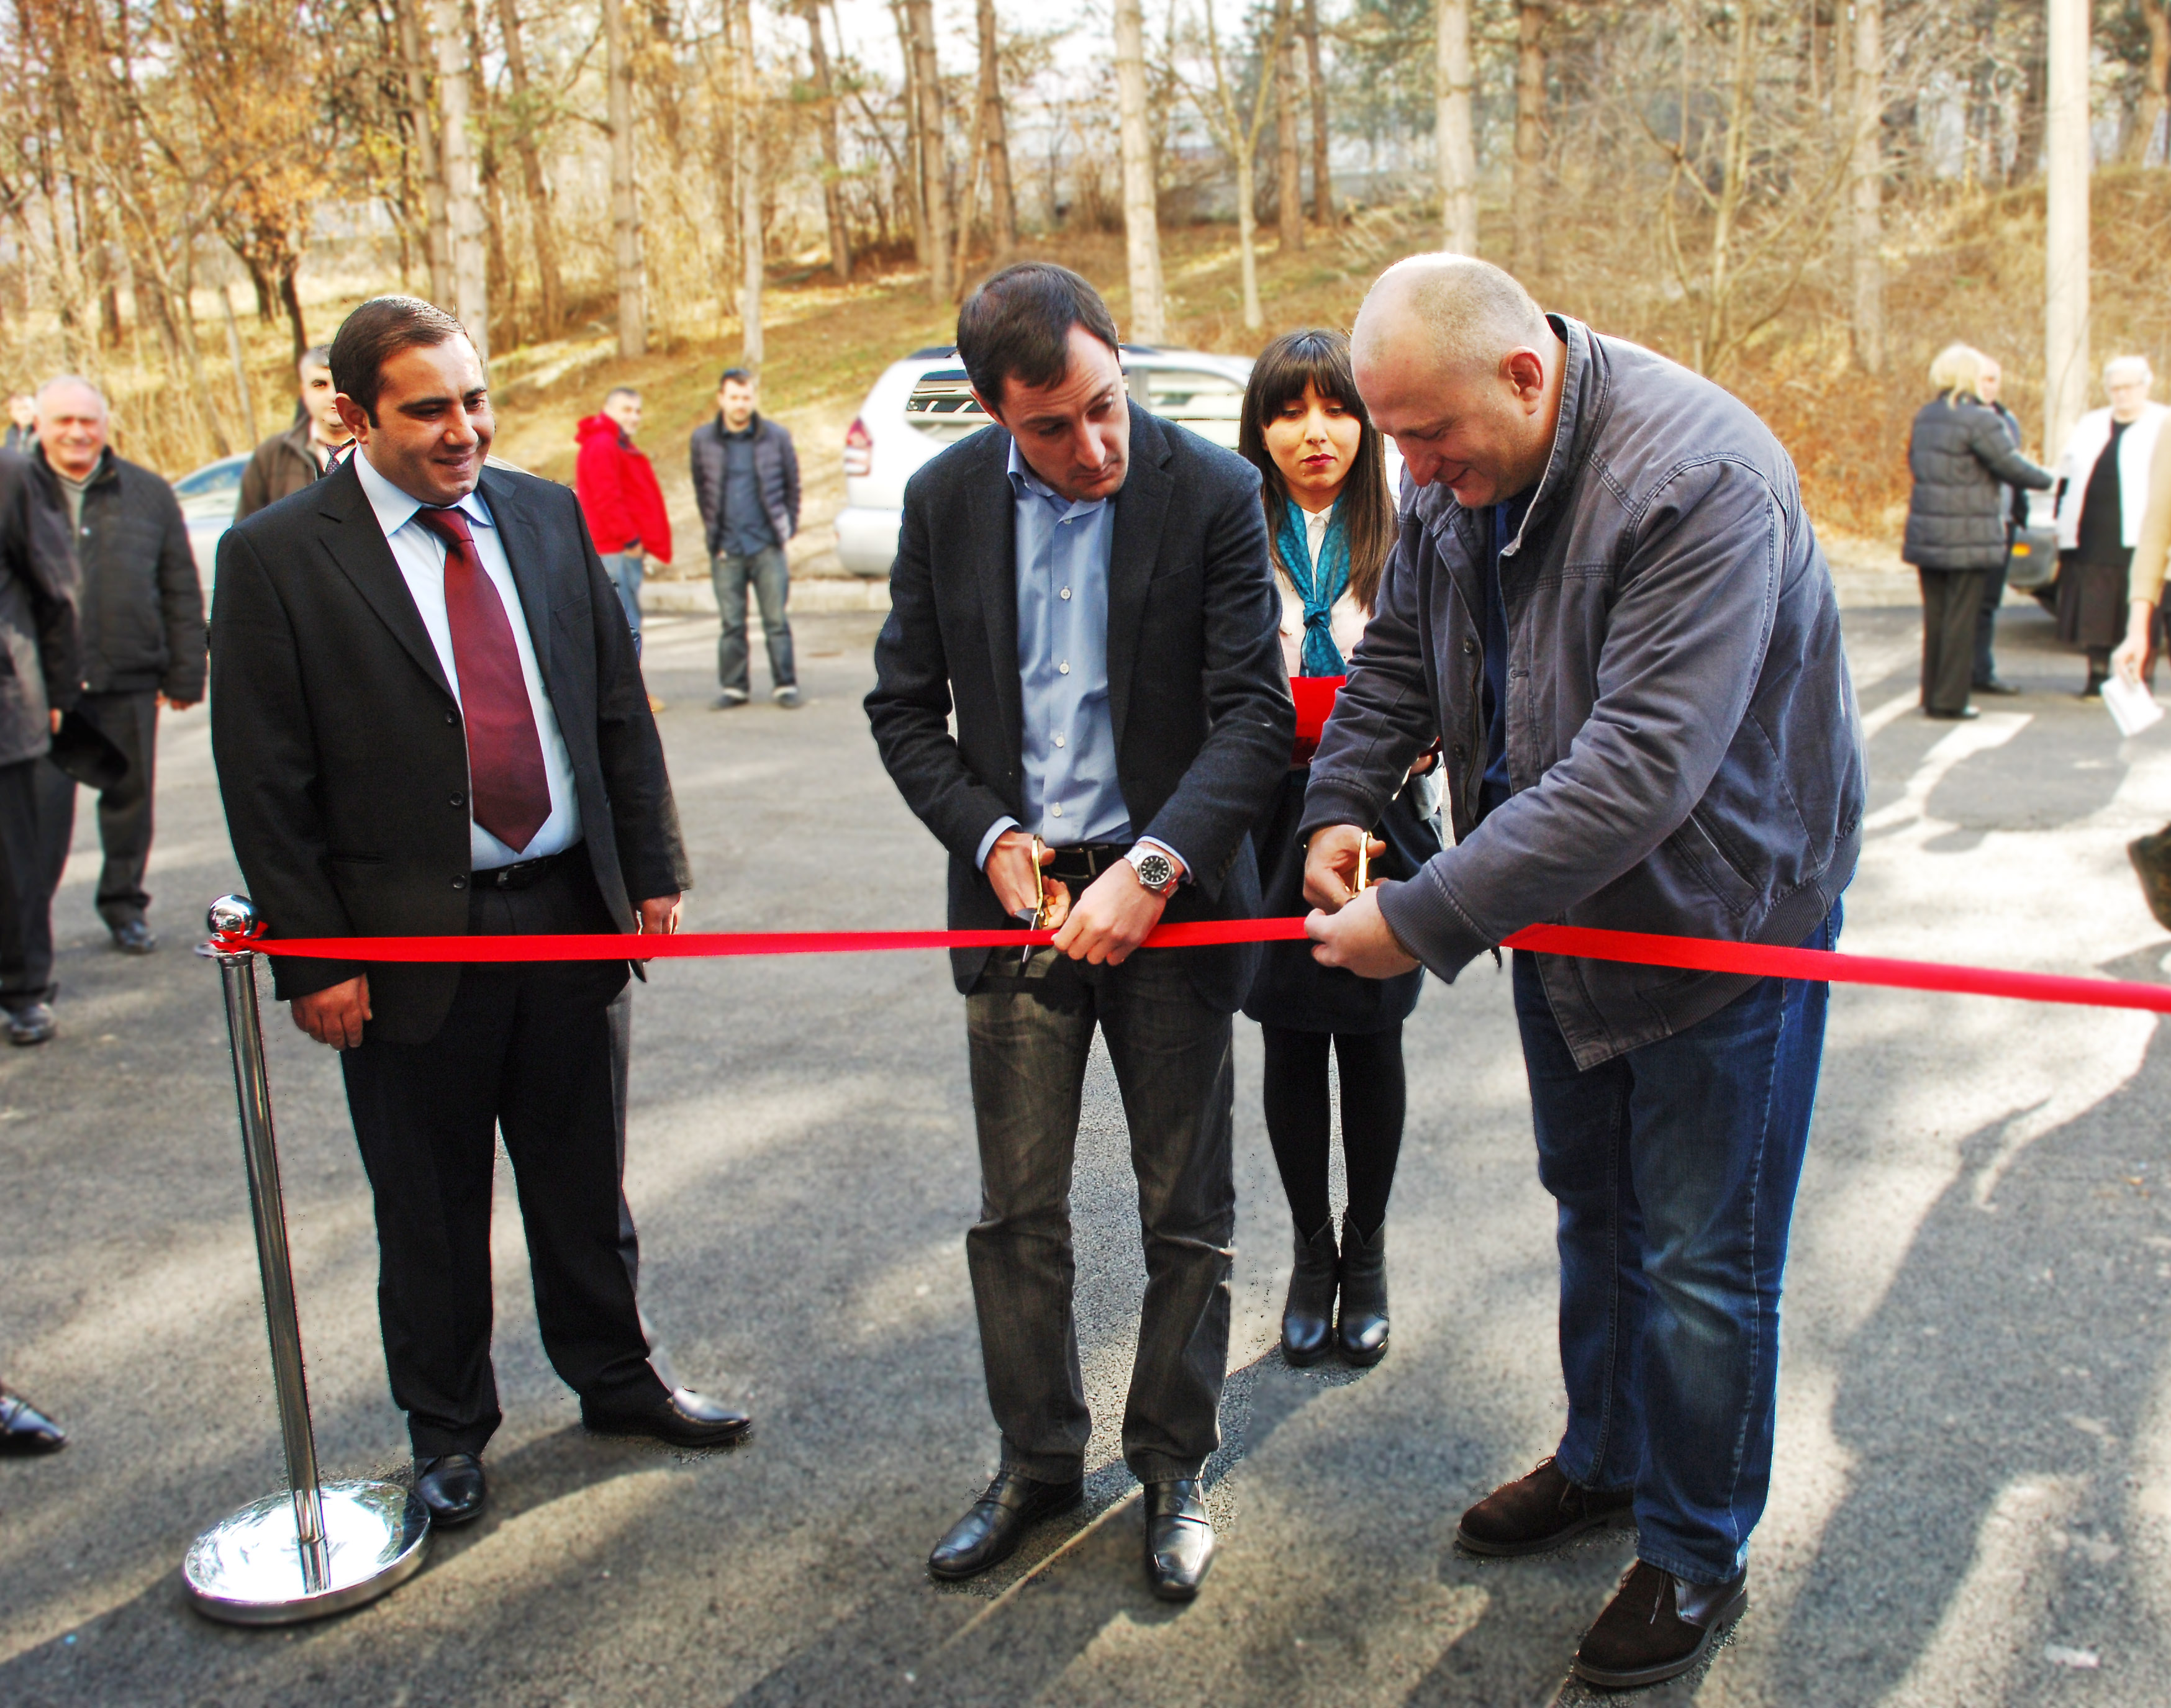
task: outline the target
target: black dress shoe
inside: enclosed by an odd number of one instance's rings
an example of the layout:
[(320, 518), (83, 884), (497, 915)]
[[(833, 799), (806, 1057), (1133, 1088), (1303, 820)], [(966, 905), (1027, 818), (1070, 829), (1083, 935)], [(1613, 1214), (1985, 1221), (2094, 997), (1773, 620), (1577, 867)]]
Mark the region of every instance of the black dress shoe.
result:
[(1998, 677), (1993, 677), (1987, 680), (1972, 683), (1972, 692), (2002, 697), (2017, 696), (2024, 693), (2021, 688)]
[(1316, 1363), (1326, 1356), (1332, 1345), (1335, 1300), (1338, 1284), (1338, 1258), (1332, 1217), (1309, 1239), (1299, 1230), (1295, 1241), (1295, 1261), (1282, 1323), (1282, 1346), (1286, 1363), (1300, 1368)]
[(481, 1461), (476, 1454), (458, 1454), (415, 1459), (414, 1491), (428, 1509), (433, 1525), (450, 1528), (469, 1522), (480, 1515), (486, 1501), (486, 1486)]
[(146, 956), (156, 951), (158, 939), (146, 921), (137, 918), (126, 921), (111, 929), (111, 936), (115, 947), (123, 953)]
[(6, 1027), (9, 1043), (19, 1046), (36, 1046), (50, 1041), (56, 1034), (56, 1022), (52, 1008), (46, 1002), (36, 1001), (8, 1009), (6, 1015)]
[(1216, 1543), (1198, 1479), (1149, 1481), (1145, 1486), (1145, 1561), (1152, 1593), (1162, 1600), (1186, 1602), (1194, 1598), (1210, 1567)]
[(1027, 1530), (1042, 1519), (1075, 1508), (1083, 1499), (1083, 1477), (1058, 1483), (1038, 1480), (1007, 1467), (996, 1475), (978, 1502), (944, 1535), (929, 1555), (928, 1570), (932, 1576), (949, 1582), (968, 1578), (1005, 1560), (1016, 1552)]
[(1387, 1353), (1390, 1328), (1384, 1267), (1384, 1222), (1368, 1240), (1345, 1217), (1343, 1229), (1340, 1312), (1337, 1334), (1343, 1356), (1350, 1363), (1362, 1368), (1376, 1364)]
[(582, 1400), (583, 1425), (592, 1433), (653, 1438), (678, 1447), (707, 1448), (732, 1444), (747, 1437), (752, 1423), (748, 1415), (682, 1387), (647, 1407), (630, 1411), (603, 1408)]
[(0, 1454), (13, 1456), (40, 1455), (56, 1452), (65, 1447), (67, 1438), (64, 1432), (20, 1395), (0, 1384)]
[(1594, 1491), (1571, 1482), (1550, 1455), (1525, 1478), (1503, 1486), (1465, 1513), (1455, 1532), (1456, 1543), (1471, 1553), (1491, 1557), (1514, 1557), (1545, 1551), (1584, 1531), (1632, 1512), (1633, 1491)]
[(1690, 1670), (1707, 1652), (1714, 1638), (1746, 1609), (1745, 1571), (1727, 1583), (1709, 1587), (1687, 1584), (1661, 1568), (1639, 1561), (1624, 1578), (1613, 1599), (1584, 1639), (1571, 1667), (1575, 1676), (1605, 1689), (1631, 1689), (1664, 1681)]
[(1980, 715), (1978, 709), (1970, 705), (1949, 710), (1924, 707), (1924, 716), (1937, 720), (1974, 720)]

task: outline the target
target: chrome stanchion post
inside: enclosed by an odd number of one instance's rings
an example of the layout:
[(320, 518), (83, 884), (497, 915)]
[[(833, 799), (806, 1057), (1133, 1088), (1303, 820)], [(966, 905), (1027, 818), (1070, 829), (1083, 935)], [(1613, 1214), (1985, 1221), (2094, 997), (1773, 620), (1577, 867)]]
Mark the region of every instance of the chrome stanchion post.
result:
[(214, 940), (203, 950), (220, 963), (244, 1150), (289, 1486), (286, 1494), (257, 1500), (198, 1537), (184, 1566), (190, 1592), (200, 1612), (231, 1623), (283, 1624), (351, 1608), (386, 1592), (419, 1568), (427, 1541), (428, 1518), (421, 1502), (397, 1485), (364, 1480), (321, 1483), (314, 1446), (263, 1047), (254, 950), (239, 945), (261, 929), (248, 898), (228, 895), (212, 905), (208, 919)]

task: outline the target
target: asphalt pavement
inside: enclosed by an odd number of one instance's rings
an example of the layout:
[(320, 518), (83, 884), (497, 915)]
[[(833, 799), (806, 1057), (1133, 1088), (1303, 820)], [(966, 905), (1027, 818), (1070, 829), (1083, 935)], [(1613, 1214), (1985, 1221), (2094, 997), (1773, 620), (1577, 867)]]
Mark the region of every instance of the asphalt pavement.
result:
[[(1140, 1507), (1116, 1441), (1141, 1271), (1124, 1127), (1103, 1057), (1089, 1089), (1076, 1178), (1081, 1339), (1096, 1415), (1086, 1506), (981, 1582), (938, 1588), (922, 1561), (994, 1465), (962, 1240), (978, 1201), (960, 1004), (935, 954), (670, 962), (637, 994), (628, 1191), (643, 1229), (643, 1299), (689, 1384), (744, 1400), (759, 1420), (747, 1447), (708, 1456), (589, 1438), (539, 1350), (510, 1172), (500, 1166), (496, 1361), (507, 1419), (488, 1455), (492, 1505), (476, 1526), (437, 1537), (425, 1571), (380, 1604), (299, 1630), (230, 1630), (190, 1610), (177, 1569), (196, 1531), (283, 1480), (217, 974), (190, 953), (207, 901), (235, 885), (201, 710), (164, 720), (151, 960), (112, 953), (89, 906), (95, 861), (86, 811), (60, 902), (61, 1038), (0, 1059), (0, 1370), (73, 1432), (56, 1459), (0, 1463), (0, 1702), (13, 1704), (1535, 1704), (1592, 1700), (1566, 1683), (1566, 1660), (1633, 1555), (1624, 1529), (1527, 1562), (1479, 1563), (1450, 1543), (1463, 1506), (1551, 1450), (1564, 1413), (1552, 1334), (1555, 1270), (1506, 981), (1485, 961), (1426, 994), (1407, 1031), (1411, 1117), (1387, 1233), (1395, 1345), (1375, 1370), (1289, 1369), (1273, 1350), (1290, 1234), (1259, 1117), (1257, 1030), (1239, 1020), (1237, 1304), (1220, 1454), (1209, 1470), (1223, 1550), (1203, 1597), (1183, 1610), (1153, 1602), (1140, 1573)], [(2148, 1015), (1841, 988), (1794, 1234), (1772, 1503), (1751, 1555), (1752, 1609), (1707, 1668), (1640, 1700), (1733, 1705), (2158, 1705), (2171, 1698), (2171, 1379), (2163, 1304), (2171, 1272), (2170, 1047)], [(1873, 818), (1841, 948), (2163, 982), (2171, 941), (2142, 908), (2122, 844), (2171, 815), (2171, 722), (2122, 744), (2038, 612), (2006, 612), (2002, 668), (2028, 691), (1958, 726), (1913, 711), (1917, 613), (1887, 605), (1848, 609), (1846, 626), (1873, 751)], [(710, 710), (713, 621), (653, 618), (647, 656), (696, 875), (689, 929), (939, 926), (944, 858), (881, 773), (861, 712), (875, 616), (800, 618), (804, 707)], [(268, 1008), (268, 1047), (319, 1451), (329, 1475), (404, 1472), (406, 1448), (378, 1345), (372, 1223), (333, 1059)]]

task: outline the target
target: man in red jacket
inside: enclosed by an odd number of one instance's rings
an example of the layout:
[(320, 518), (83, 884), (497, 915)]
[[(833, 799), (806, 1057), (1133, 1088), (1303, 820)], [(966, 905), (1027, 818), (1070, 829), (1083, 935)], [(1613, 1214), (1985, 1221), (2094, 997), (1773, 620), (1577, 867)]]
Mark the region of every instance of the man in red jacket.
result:
[[(642, 417), (640, 394), (623, 386), (608, 393), (598, 414), (581, 420), (576, 428), (576, 490), (598, 551), (623, 603), (638, 654), (642, 634), (639, 596), (646, 559), (667, 565), (671, 562), (672, 542), (668, 519), (651, 462), (632, 442)], [(651, 695), (652, 710), (664, 709)]]

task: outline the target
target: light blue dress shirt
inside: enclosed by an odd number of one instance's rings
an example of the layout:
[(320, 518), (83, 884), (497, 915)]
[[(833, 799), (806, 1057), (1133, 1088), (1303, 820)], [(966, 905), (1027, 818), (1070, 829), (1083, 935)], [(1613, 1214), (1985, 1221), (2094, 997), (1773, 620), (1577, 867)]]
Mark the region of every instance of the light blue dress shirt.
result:
[[(478, 561), (496, 587), (510, 623), (541, 746), (551, 806), (550, 814), (526, 848), (515, 850), (470, 819), (472, 867), (480, 871), (564, 851), (580, 840), (582, 831), (571, 756), (543, 682), (528, 624), (499, 533), (480, 491), (472, 491), (456, 506), (468, 519)], [(357, 475), (428, 634), (448, 685), (458, 700), (460, 690), (444, 592), (445, 544), (438, 536), (414, 518), (422, 505), (376, 470), (364, 452), (354, 456)]]
[(1056, 493), (1032, 472), (1012, 440), (1007, 471), (1013, 487), (1017, 587), (1017, 648), (1021, 693), (1024, 824), (1005, 816), (983, 837), (978, 856), (982, 866), (1004, 830), (1023, 827), (1052, 845), (1131, 843), (1134, 837), (1119, 784), (1117, 750), (1109, 702), (1107, 645), (1109, 579), (1114, 516), (1112, 501), (1072, 501)]

